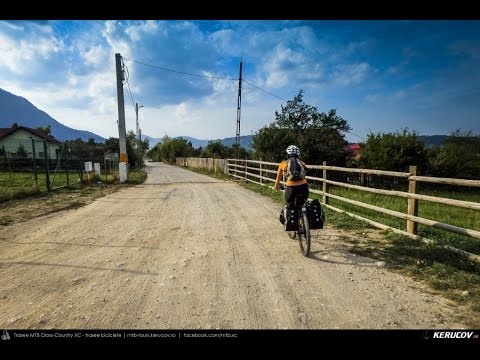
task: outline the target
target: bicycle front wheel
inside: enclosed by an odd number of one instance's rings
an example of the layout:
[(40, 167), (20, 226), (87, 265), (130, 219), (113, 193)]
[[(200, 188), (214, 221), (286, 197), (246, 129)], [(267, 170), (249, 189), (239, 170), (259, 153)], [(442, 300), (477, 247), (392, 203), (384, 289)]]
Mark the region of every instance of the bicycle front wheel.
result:
[(299, 232), (298, 230), (299, 242), (300, 250), (304, 256), (308, 257), (310, 253), (311, 241), (309, 223), (307, 214), (304, 212), (302, 217), (299, 220)]

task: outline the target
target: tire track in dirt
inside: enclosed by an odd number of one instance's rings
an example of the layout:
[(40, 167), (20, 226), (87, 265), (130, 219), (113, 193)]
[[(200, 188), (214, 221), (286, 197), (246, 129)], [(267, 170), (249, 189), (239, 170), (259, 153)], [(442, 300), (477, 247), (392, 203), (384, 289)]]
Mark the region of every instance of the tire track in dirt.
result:
[(297, 242), (288, 238), (278, 220), (279, 206), (268, 199), (245, 189), (232, 182), (221, 181), (176, 167), (156, 163), (148, 165), (149, 176), (145, 184), (124, 189), (99, 199), (84, 207), (48, 215), (19, 224), (0, 227), (0, 326), (4, 328), (153, 329), (335, 329), (461, 328), (465, 326), (455, 320), (454, 309), (444, 297), (429, 295), (421, 285), (377, 265), (374, 260), (349, 254), (342, 238), (345, 234), (330, 228), (315, 232), (311, 258), (301, 256)]

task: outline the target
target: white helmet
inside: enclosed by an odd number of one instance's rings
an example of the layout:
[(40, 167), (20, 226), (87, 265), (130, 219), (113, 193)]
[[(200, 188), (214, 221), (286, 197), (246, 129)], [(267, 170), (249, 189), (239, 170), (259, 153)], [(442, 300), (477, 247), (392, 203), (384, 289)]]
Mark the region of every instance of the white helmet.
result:
[(297, 146), (293, 145), (289, 145), (286, 150), (287, 154), (291, 156), (292, 155), (300, 156), (300, 150)]

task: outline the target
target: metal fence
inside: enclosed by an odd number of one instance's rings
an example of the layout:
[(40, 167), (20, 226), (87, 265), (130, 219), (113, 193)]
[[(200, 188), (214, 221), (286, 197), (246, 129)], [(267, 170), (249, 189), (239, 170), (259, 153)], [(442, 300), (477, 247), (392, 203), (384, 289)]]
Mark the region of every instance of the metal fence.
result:
[[(49, 191), (81, 182), (88, 177), (89, 179), (99, 175), (105, 180), (118, 177), (118, 154), (88, 155), (73, 152), (66, 144), (56, 143), (32, 139), (30, 140), (10, 140), (7, 148), (0, 146), (0, 202), (17, 197), (20, 194), (30, 194), (43, 191)], [(97, 163), (100, 164), (89, 173), (85, 173), (85, 162)]]

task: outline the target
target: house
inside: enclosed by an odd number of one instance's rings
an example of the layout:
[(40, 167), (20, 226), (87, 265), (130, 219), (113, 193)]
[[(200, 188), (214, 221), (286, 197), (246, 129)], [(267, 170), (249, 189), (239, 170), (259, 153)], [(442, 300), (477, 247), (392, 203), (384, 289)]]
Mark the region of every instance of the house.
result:
[(352, 153), (352, 157), (350, 158), (354, 159), (359, 160), (361, 156), (360, 153), (360, 145), (358, 144), (350, 144), (349, 143), (348, 148)]
[(6, 155), (10, 158), (16, 158), (20, 157), (32, 159), (33, 157), (33, 148), (35, 148), (35, 159), (45, 159), (44, 141), (46, 142), (49, 159), (58, 159), (61, 155), (62, 143), (52, 136), (41, 130), (20, 126), (16, 126), (9, 128), (0, 128), (0, 155)]

